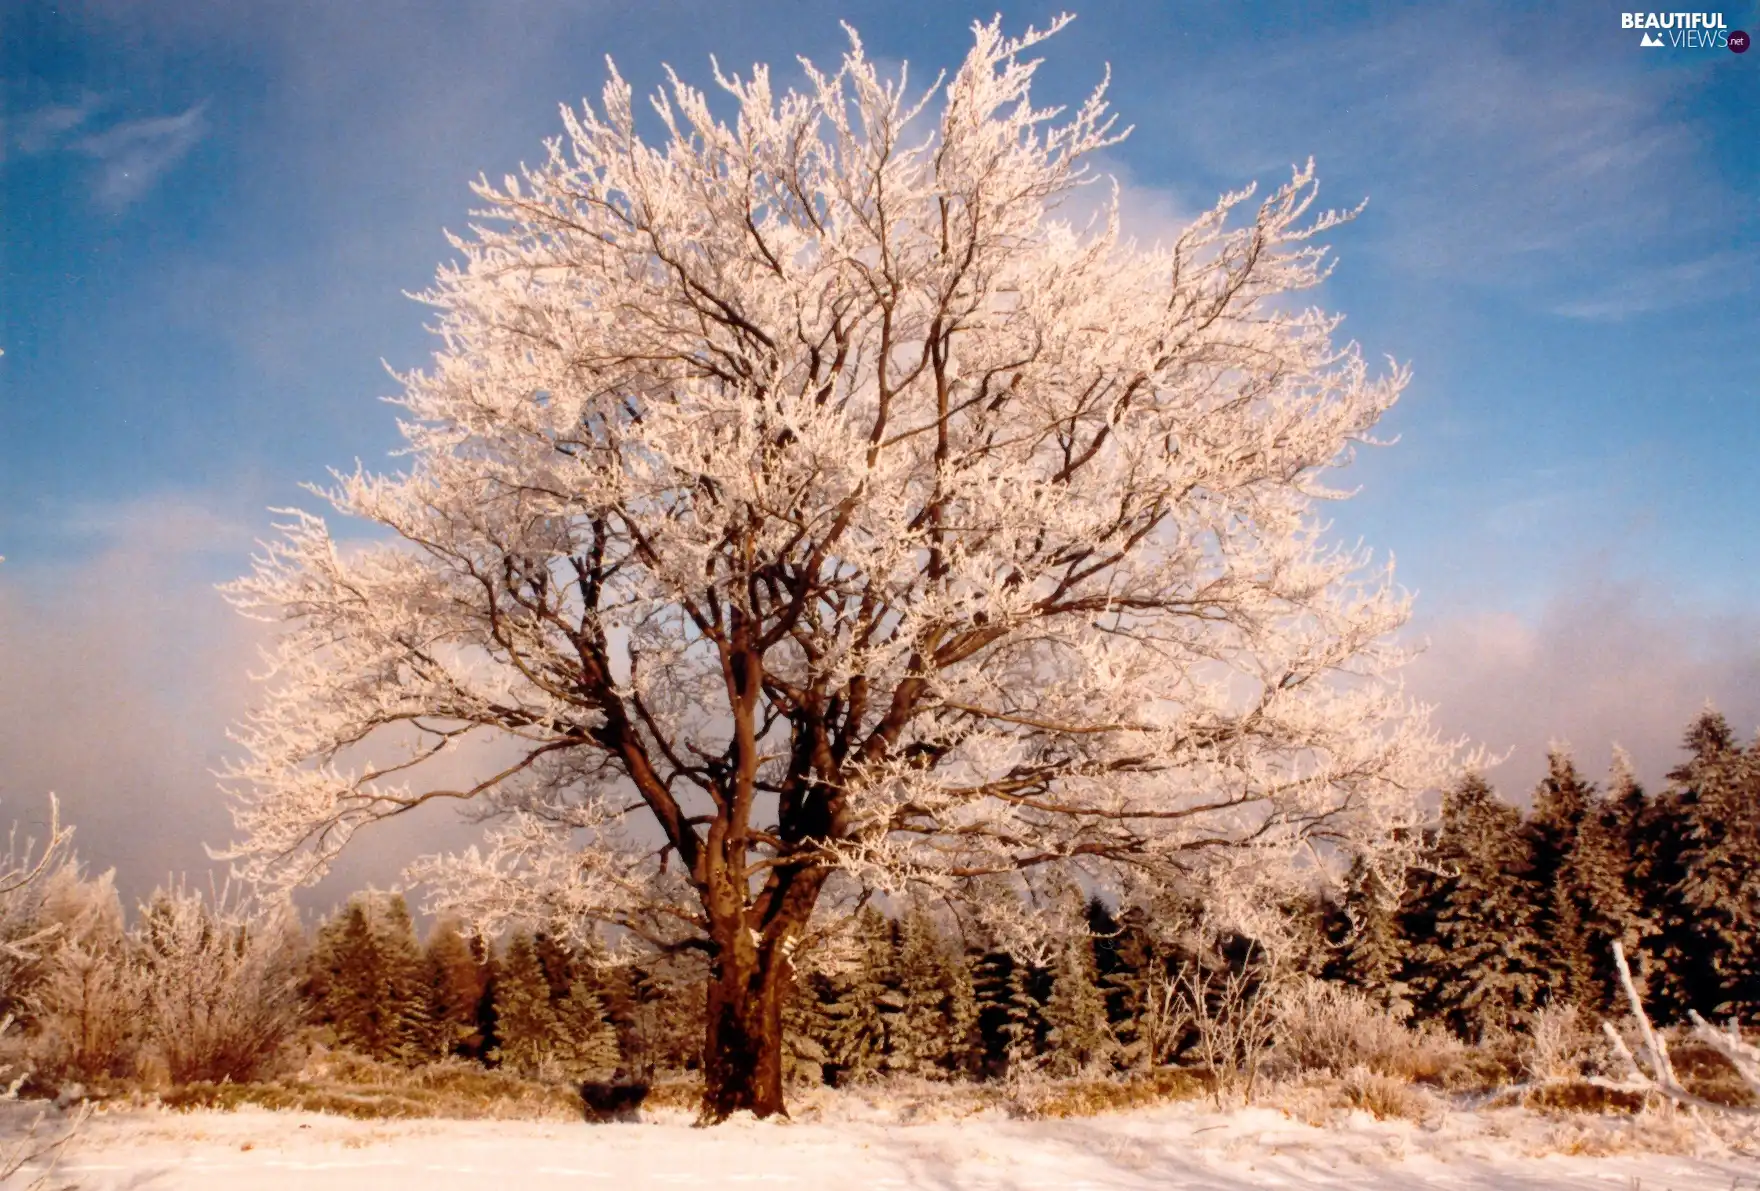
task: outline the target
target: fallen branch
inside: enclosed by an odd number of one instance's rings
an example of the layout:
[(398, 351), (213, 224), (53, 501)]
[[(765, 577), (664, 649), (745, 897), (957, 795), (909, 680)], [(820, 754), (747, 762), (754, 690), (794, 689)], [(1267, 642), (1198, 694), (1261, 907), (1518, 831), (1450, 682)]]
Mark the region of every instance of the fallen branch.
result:
[[(1624, 1091), (1655, 1092), (1675, 1102), (1721, 1114), (1760, 1118), (1760, 1108), (1721, 1104), (1696, 1095), (1681, 1085), (1673, 1069), (1665, 1043), (1652, 1027), (1635, 986), (1620, 942), (1612, 943), (1616, 968), (1639, 1032), (1649, 1070), (1645, 1070), (1613, 1025), (1603, 1021), (1604, 1032), (1629, 1069), (1628, 1080), (1621, 1082), (1598, 1079), (1590, 1080), (1597, 1086)], [(1689, 1012), (1694, 1035), (1726, 1058), (1758, 1101), (1760, 1098), (1760, 1049), (1742, 1041), (1733, 1024), (1727, 1033), (1714, 1029), (1696, 1013)]]

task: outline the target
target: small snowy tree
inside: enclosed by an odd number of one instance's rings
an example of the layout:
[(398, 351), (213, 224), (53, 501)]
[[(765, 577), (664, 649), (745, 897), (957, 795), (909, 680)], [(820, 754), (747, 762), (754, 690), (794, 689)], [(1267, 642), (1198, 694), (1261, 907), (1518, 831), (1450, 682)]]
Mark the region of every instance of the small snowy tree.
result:
[[(274, 885), (312, 881), (362, 827), (438, 800), (472, 801), (501, 816), (484, 850), (424, 866), (438, 904), (492, 922), (558, 920), (708, 957), (705, 1115), (782, 1111), (781, 1004), (789, 957), (828, 890), (925, 884), (954, 899), (1073, 864), (1110, 886), (1191, 874), (1225, 897), (1236, 873), (1303, 862), (1318, 839), (1348, 851), (1381, 845), (1452, 756), (1392, 679), (1409, 600), (1361, 552), (1329, 546), (1314, 504), (1406, 383), (1402, 369), (1376, 378), (1330, 316), (1298, 302), (1330, 269), (1317, 239), (1346, 216), (1316, 212), (1313, 170), (1303, 167), (1235, 224), (1252, 191), (1230, 193), (1169, 244), (1143, 248), (1121, 234), (1115, 190), (1088, 222), (1070, 222), (1094, 155), (1120, 140), (1101, 88), (1068, 112), (1032, 103), (1033, 50), (1069, 19), (1015, 38), (982, 24), (961, 67), (921, 96), (881, 75), (856, 38), (834, 72), (807, 66), (805, 91), (777, 95), (767, 69), (718, 80), (738, 118), (718, 120), (707, 96), (677, 80), (655, 101), (663, 143), (638, 135), (630, 87), (613, 73), (597, 110), (568, 111), (543, 163), (478, 192), (486, 208), (429, 295), (443, 343), (432, 370), (403, 376), (407, 471), (340, 475), (327, 498), (396, 540), (344, 549), (319, 517), (298, 511), (230, 598), (244, 611), (285, 625), (229, 781), (242, 839), (227, 853), (249, 877)], [(469, 777), (429, 775), (469, 738), (495, 741)]]
[(144, 976), (125, 931), (122, 906), (114, 886), (114, 871), (87, 879), (71, 864), (50, 875), (42, 910), (45, 924), (54, 928), (54, 945), (45, 951), (43, 969), (24, 1001), (34, 1026), (33, 1057), (39, 1074), (75, 1082), (134, 1074), (147, 1026), (140, 1009), (145, 996)]
[[(5, 1036), (16, 1025), (16, 1012), (23, 1009), (41, 952), (58, 931), (42, 917), (48, 876), (59, 871), (77, 868), (69, 847), (73, 831), (61, 823), (58, 801), (51, 795), (48, 827), (41, 842), (20, 838), (16, 822), (9, 832), (4, 850), (0, 852), (0, 1010), (0, 1036)], [(0, 1185), (7, 1185), (28, 1166), (38, 1173), (28, 1186), (35, 1191), (51, 1186), (54, 1169), (83, 1122), (87, 1111), (83, 1105), (68, 1125), (53, 1136), (43, 1135), (44, 1112), (0, 1144)], [(33, 1070), (0, 1061), (0, 1101), (15, 1099)]]

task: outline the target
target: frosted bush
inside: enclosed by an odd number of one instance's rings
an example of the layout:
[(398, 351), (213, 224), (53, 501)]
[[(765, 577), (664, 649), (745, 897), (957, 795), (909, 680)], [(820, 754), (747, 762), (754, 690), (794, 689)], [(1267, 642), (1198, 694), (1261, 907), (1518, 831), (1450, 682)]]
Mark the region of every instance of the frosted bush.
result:
[(72, 865), (57, 871), (48, 881), (42, 910), (44, 928), (56, 932), (39, 976), (22, 1001), (37, 1030), (30, 1051), (37, 1074), (52, 1081), (79, 1082), (130, 1075), (136, 1070), (145, 1023), (141, 1009), (143, 994), (140, 969), (132, 962), (112, 872), (88, 880)]
[(1435, 1029), (1412, 1027), (1363, 994), (1335, 984), (1311, 979), (1292, 984), (1279, 1000), (1276, 1051), (1283, 1067), (1303, 1071), (1326, 1071), (1341, 1075), (1360, 1068), (1381, 1075), (1410, 1080), (1435, 1078), (1459, 1059), (1463, 1048), (1457, 1040)]
[(134, 939), (151, 1047), (174, 1083), (229, 1080), (240, 1083), (258, 1077), (274, 1062), (298, 1021), (299, 927), (285, 903), (254, 909), (220, 892), (208, 897), (180, 886), (158, 891), (143, 908)]
[(1576, 1079), (1601, 1067), (1608, 1056), (1607, 1047), (1599, 1035), (1588, 1026), (1576, 1006), (1555, 1004), (1546, 1007), (1533, 1014), (1519, 1048), (1523, 1069), (1531, 1080), (1542, 1082)]

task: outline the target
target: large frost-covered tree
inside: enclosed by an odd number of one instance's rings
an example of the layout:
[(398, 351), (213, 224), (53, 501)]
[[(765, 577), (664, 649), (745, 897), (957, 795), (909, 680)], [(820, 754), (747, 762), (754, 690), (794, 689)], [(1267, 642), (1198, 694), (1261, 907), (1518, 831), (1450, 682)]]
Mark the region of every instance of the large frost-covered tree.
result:
[(430, 292), (441, 346), (431, 369), (403, 376), (405, 471), (339, 474), (327, 498), (396, 539), (344, 547), (318, 516), (298, 511), (231, 597), (244, 611), (285, 625), (229, 778), (241, 840), (228, 853), (252, 879), (285, 885), (315, 878), (361, 827), (439, 799), (470, 800), (495, 816), (483, 850), (427, 865), (439, 909), (618, 929), (619, 937), (707, 953), (706, 1115), (782, 1109), (781, 1003), (788, 959), (828, 890), (922, 885), (944, 898), (994, 896), (1052, 866), (1081, 865), (1096, 886), (1187, 874), (1222, 892), (1334, 840), (1342, 853), (1387, 838), (1451, 754), (1393, 680), (1407, 599), (1361, 551), (1330, 546), (1315, 501), (1404, 386), (1402, 369), (1375, 376), (1329, 315), (1300, 303), (1330, 268), (1317, 238), (1346, 217), (1318, 211), (1309, 167), (1251, 208), (1249, 190), (1227, 195), (1170, 244), (1145, 248), (1121, 236), (1116, 190), (1084, 189), (1092, 156), (1121, 139), (1100, 89), (1068, 111), (1031, 103), (1032, 51), (1062, 20), (1014, 39), (985, 24), (960, 68), (922, 93), (881, 75), (854, 36), (840, 65), (781, 95), (767, 70), (717, 78), (728, 115), (678, 79), (653, 100), (658, 141), (643, 139), (628, 85), (613, 72), (597, 109), (569, 110), (542, 163), (477, 190), (485, 208)]

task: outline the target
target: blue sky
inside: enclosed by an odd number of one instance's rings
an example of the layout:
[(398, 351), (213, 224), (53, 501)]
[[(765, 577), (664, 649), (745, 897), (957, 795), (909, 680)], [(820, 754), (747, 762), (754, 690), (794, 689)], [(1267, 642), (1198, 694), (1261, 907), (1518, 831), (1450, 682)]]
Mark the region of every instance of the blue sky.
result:
[[(467, 180), (537, 157), (563, 102), (598, 93), (608, 53), (640, 90), (657, 83), (663, 61), (704, 82), (711, 52), (728, 65), (836, 58), (847, 18), (875, 56), (912, 62), (914, 78), (957, 61), (990, 3), (565, 3), (558, 0), (229, 3), (225, 0), (107, 0), (57, 5), (30, 0), (0, 9), (0, 555), (0, 797), (15, 805), (61, 789), (96, 847), (126, 840), (125, 876), (198, 863), (193, 839), (226, 834), (208, 770), (248, 689), (249, 640), (210, 589), (242, 568), (268, 514), (327, 466), (380, 461), (395, 439), (382, 360), (403, 368), (426, 358), (423, 310), (401, 294), (424, 286), (469, 207)], [(1369, 207), (1333, 240), (1342, 263), (1324, 298), (1368, 351), (1411, 362), (1417, 379), (1386, 428), (1402, 441), (1359, 461), (1360, 497), (1336, 509), (1338, 531), (1395, 554), (1434, 647), (1412, 678), (1451, 728), (1515, 753), (1498, 780), (1516, 790), (1533, 780), (1548, 737), (1569, 738), (1597, 770), (1617, 737), (1659, 774), (1681, 725), (1710, 696), (1747, 732), (1760, 722), (1760, 622), (1753, 595), (1760, 521), (1760, 52), (1640, 48), (1614, 5), (1156, 3), (1092, 4), (1047, 48), (1046, 93), (1076, 99), (1110, 62), (1115, 106), (1136, 132), (1109, 156), (1139, 230), (1154, 236), (1246, 180), (1272, 181), (1312, 153), (1331, 202)], [(1724, 4), (1726, 25), (1760, 33), (1760, 4)], [(1037, 3), (1003, 10), (1016, 28), (1058, 11)]]

